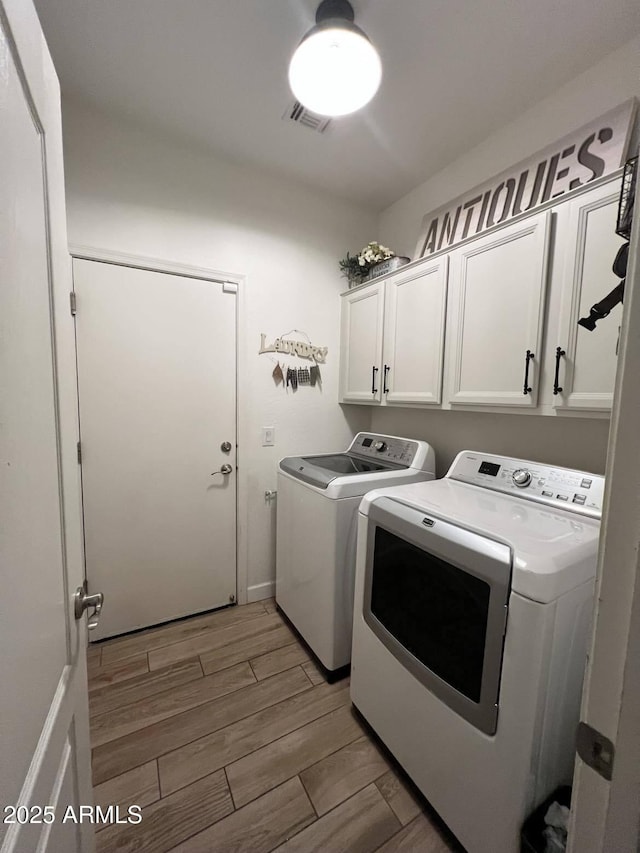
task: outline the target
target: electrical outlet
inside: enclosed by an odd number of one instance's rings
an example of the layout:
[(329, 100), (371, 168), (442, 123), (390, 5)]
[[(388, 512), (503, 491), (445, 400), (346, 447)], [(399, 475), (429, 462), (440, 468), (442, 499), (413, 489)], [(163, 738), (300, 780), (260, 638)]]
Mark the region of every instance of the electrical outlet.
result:
[(262, 427), (262, 446), (274, 446), (275, 442), (275, 427), (271, 426), (267, 427)]

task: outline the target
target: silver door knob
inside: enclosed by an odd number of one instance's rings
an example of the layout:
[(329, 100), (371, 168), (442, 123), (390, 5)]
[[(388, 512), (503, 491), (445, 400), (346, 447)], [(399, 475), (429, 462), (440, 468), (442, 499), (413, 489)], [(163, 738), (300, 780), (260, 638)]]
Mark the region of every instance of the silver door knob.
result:
[(218, 474), (229, 475), (233, 470), (233, 466), (225, 462), (218, 471), (212, 472), (211, 476)]
[(103, 593), (88, 594), (84, 586), (77, 587), (74, 597), (74, 611), (75, 619), (79, 620), (88, 608), (94, 608), (89, 618), (88, 625), (88, 629), (92, 630), (97, 627), (101, 611), (104, 601), (104, 597)]
[(221, 443), (220, 448), (222, 452), (228, 453), (232, 450), (232, 446), (231, 442), (227, 441), (225, 441)]

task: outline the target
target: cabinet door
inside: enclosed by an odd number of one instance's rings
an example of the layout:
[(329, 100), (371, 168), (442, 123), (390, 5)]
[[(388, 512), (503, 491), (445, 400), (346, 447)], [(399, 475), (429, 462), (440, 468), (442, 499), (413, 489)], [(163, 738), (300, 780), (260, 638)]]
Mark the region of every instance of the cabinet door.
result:
[(607, 317), (599, 321), (592, 332), (578, 325), (578, 319), (588, 316), (590, 307), (599, 301), (621, 281), (612, 273), (612, 263), (623, 240), (615, 232), (620, 181), (616, 180), (570, 202), (570, 227), (563, 278), (560, 317), (560, 335), (551, 357), (555, 357), (557, 346), (566, 353), (559, 358), (558, 384), (562, 390), (552, 397), (555, 408), (576, 409), (611, 409), (617, 361), (617, 348), (622, 315), (622, 304), (617, 305)]
[[(537, 406), (540, 352), (546, 287), (549, 226), (549, 212), (534, 216), (473, 242), (451, 254), (449, 284), (450, 311), (448, 318), (448, 401), (452, 404), (473, 404), (477, 406), (502, 406), (533, 407)], [(530, 355), (526, 383), (525, 378), (528, 351)]]
[(384, 398), (389, 403), (417, 403), (440, 404), (441, 394), (448, 257), (444, 256), (415, 268), (405, 274), (393, 278), (386, 283), (384, 331), (384, 357), (382, 381)]
[(371, 403), (380, 402), (382, 382), (381, 375), (383, 319), (384, 301), (384, 282), (379, 282), (342, 296), (341, 327), (340, 384), (341, 392), (340, 397), (342, 402), (362, 402)]

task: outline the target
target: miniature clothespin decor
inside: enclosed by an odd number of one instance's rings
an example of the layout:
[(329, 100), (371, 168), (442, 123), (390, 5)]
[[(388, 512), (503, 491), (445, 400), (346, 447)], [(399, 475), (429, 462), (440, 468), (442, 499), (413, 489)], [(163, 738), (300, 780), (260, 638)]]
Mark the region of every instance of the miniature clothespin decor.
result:
[(321, 384), (321, 377), (319, 365), (315, 365), (310, 367), (309, 372), (309, 384), (314, 387), (317, 384)]
[(310, 373), (309, 368), (306, 367), (302, 368), (298, 368), (297, 375), (297, 379), (299, 384), (310, 384)]
[[(319, 363), (324, 363), (328, 352), (328, 347), (318, 347), (313, 345), (305, 332), (293, 329), (274, 340), (273, 344), (267, 344), (266, 335), (261, 333), (261, 342), (259, 354), (268, 353), (276, 353), (280, 355), (287, 355), (297, 359), (305, 359), (311, 361), (313, 365), (293, 366), (281, 365), (279, 359), (271, 358), (275, 366), (272, 370), (272, 378), (276, 386), (282, 385), (285, 390), (291, 387), (292, 391), (297, 391), (299, 386), (312, 386), (321, 385), (321, 380)], [(299, 340), (287, 337), (291, 334), (299, 335), (307, 340)]]
[(292, 390), (297, 390), (298, 384), (297, 370), (294, 368), (287, 368), (286, 379), (286, 383), (287, 387), (291, 384)]

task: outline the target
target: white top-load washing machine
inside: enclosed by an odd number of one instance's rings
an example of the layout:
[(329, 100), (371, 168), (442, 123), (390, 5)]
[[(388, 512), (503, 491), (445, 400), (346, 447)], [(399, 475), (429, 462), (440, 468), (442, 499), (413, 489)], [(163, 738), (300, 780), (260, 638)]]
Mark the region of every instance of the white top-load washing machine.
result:
[(351, 645), (357, 509), (363, 494), (376, 487), (428, 480), (435, 478), (435, 457), (433, 449), (424, 441), (367, 433), (358, 433), (346, 451), (284, 458), (279, 464), (278, 490), (276, 577), (276, 602), (326, 669), (330, 680), (343, 674), (351, 656)]
[(462, 451), (442, 480), (373, 491), (364, 497), (359, 512), (351, 690), (353, 702), (469, 853), (517, 853), (522, 822), (559, 784), (571, 780), (582, 686), (591, 616), (604, 482), (601, 476), (483, 453)]

